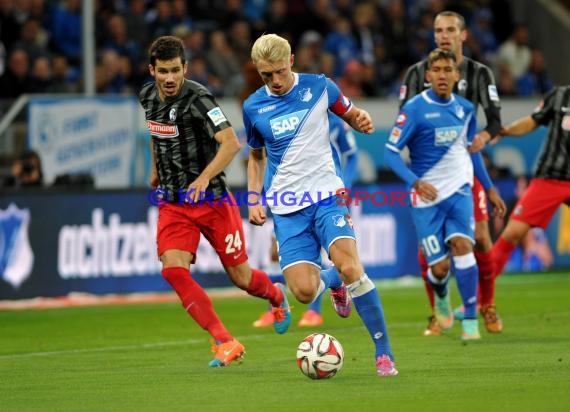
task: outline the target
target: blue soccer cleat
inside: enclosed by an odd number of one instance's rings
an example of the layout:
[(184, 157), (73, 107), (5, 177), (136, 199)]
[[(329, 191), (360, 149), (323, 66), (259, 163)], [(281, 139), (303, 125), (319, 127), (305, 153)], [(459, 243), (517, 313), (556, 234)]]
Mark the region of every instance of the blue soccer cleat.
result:
[(273, 325), (275, 330), (278, 334), (284, 334), (288, 329), (291, 323), (292, 319), (291, 313), (291, 309), (288, 302), (286, 290), (285, 285), (278, 283), (274, 285), (279, 288), (282, 293), (283, 297), (283, 301), (279, 307), (272, 307), (272, 312), (274, 319)]
[(440, 297), (435, 293), (435, 306), (434, 308), (435, 316), (442, 330), (446, 330), (450, 329), (453, 325), (454, 317), (453, 311), (451, 305), (449, 293), (447, 293), (444, 297)]
[(462, 341), (477, 340), (481, 338), (479, 330), (478, 323), (477, 319), (462, 319), (462, 332), (461, 339)]
[(464, 306), (462, 305), (455, 308), (453, 314), (454, 312), (454, 318), (459, 321), (462, 321), (464, 318)]

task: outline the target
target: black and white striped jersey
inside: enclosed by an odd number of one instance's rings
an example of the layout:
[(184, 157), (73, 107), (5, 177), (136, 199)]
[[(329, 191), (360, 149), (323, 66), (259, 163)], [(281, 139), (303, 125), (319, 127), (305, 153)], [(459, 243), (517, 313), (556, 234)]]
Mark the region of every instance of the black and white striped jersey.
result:
[[(185, 79), (180, 92), (177, 96), (160, 101), (157, 87), (154, 82), (144, 85), (139, 92), (139, 100), (145, 112), (146, 122), (152, 138), (160, 187), (168, 191), (169, 201), (178, 201), (181, 193), (185, 193), (189, 184), (198, 177), (215, 156), (219, 148), (219, 144), (214, 137), (216, 133), (231, 126), (212, 94), (201, 84)], [(224, 172), (211, 179), (207, 191), (216, 199), (228, 190)]]
[(553, 179), (570, 181), (570, 86), (565, 86), (555, 87), (546, 94), (531, 116), (539, 125), (549, 126), (547, 140), (544, 142), (541, 154), (538, 161), (535, 176), (539, 178)]

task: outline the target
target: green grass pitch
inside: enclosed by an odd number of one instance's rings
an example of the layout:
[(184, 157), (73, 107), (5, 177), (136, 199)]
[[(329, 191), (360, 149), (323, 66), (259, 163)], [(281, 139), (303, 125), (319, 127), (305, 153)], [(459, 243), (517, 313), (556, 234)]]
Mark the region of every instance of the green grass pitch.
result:
[[(324, 303), (325, 325), (317, 329), (334, 335), (342, 344), (345, 352), (344, 368), (331, 380), (313, 381), (302, 375), (295, 363), (296, 344), (313, 330), (297, 328), (296, 323), (304, 310), (304, 305), (293, 302), (293, 325), (286, 335), (276, 335), (272, 329), (254, 329), (251, 324), (266, 306), (261, 300), (245, 297), (215, 299), (214, 304), (229, 329), (247, 348), (243, 364), (233, 364), (226, 368), (208, 369), (207, 364), (211, 357), (207, 334), (195, 325), (178, 303), (146, 304), (0, 312), (0, 411), (291, 411), (502, 411), (570, 411), (570, 273), (504, 275), (497, 283), (497, 305), (506, 327), (502, 334), (490, 335), (481, 324), (482, 340), (462, 345), (459, 339), (460, 325), (456, 323), (451, 331), (440, 337), (422, 337), (428, 311), (423, 287), (417, 280), (405, 286), (389, 282), (378, 282), (400, 375), (394, 378), (380, 378), (375, 375), (372, 344), (356, 312), (348, 319), (337, 318), (326, 299)], [(451, 286), (453, 303), (459, 302), (454, 280)]]

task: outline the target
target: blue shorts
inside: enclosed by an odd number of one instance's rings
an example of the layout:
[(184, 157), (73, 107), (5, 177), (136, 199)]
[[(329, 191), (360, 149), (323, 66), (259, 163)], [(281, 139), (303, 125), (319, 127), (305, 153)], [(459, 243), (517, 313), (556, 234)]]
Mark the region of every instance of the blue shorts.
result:
[(321, 264), (321, 258), (320, 251), (322, 246), (329, 254), (329, 249), (333, 242), (340, 238), (348, 238), (355, 239), (355, 234), (348, 209), (337, 197), (333, 196), (318, 203), (292, 213), (283, 215), (273, 214), (276, 238), (278, 243), (279, 262), (282, 270), (297, 263), (304, 262), (311, 263), (320, 268)]
[(436, 263), (447, 256), (449, 249), (447, 243), (451, 238), (458, 236), (468, 238), (474, 244), (474, 231), (475, 225), (472, 192), (468, 185), (466, 185), (456, 193), (439, 203), (431, 207), (419, 208), (412, 208), (412, 216), (417, 233), (419, 241), (429, 265)]

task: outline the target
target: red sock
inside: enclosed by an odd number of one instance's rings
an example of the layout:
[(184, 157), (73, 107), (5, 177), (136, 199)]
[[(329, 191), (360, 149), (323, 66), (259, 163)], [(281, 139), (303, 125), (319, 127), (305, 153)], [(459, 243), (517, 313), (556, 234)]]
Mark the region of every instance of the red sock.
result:
[(273, 283), (265, 272), (261, 270), (252, 268), (252, 278), (246, 292), (251, 295), (269, 300), (272, 306), (277, 307), (281, 305), (283, 301), (283, 297), (279, 288)]
[(495, 263), (494, 277), (497, 278), (502, 272), (509, 258), (516, 246), (517, 245), (507, 242), (503, 237), (499, 237), (499, 239), (495, 242), (491, 251), (492, 255), (494, 259)]
[(475, 255), (477, 262), (479, 273), (479, 292), (478, 301), (480, 305), (484, 306), (493, 304), (494, 300), (495, 285), (494, 270), (494, 263), (493, 256), (491, 251), (485, 252), (479, 252), (475, 251)]
[(432, 310), (434, 309), (434, 292), (433, 288), (429, 282), (427, 277), (428, 265), (427, 259), (425, 257), (421, 248), (420, 247), (418, 254), (418, 259), (420, 266), (420, 271), (422, 279), (423, 279), (425, 288)]
[(211, 300), (202, 287), (191, 277), (188, 269), (181, 267), (171, 267), (162, 269), (162, 275), (168, 282), (176, 292), (180, 299), (184, 308), (187, 312), (196, 322), (199, 326), (208, 331), (216, 342), (225, 342), (233, 339), (217, 315), (215, 311)]

